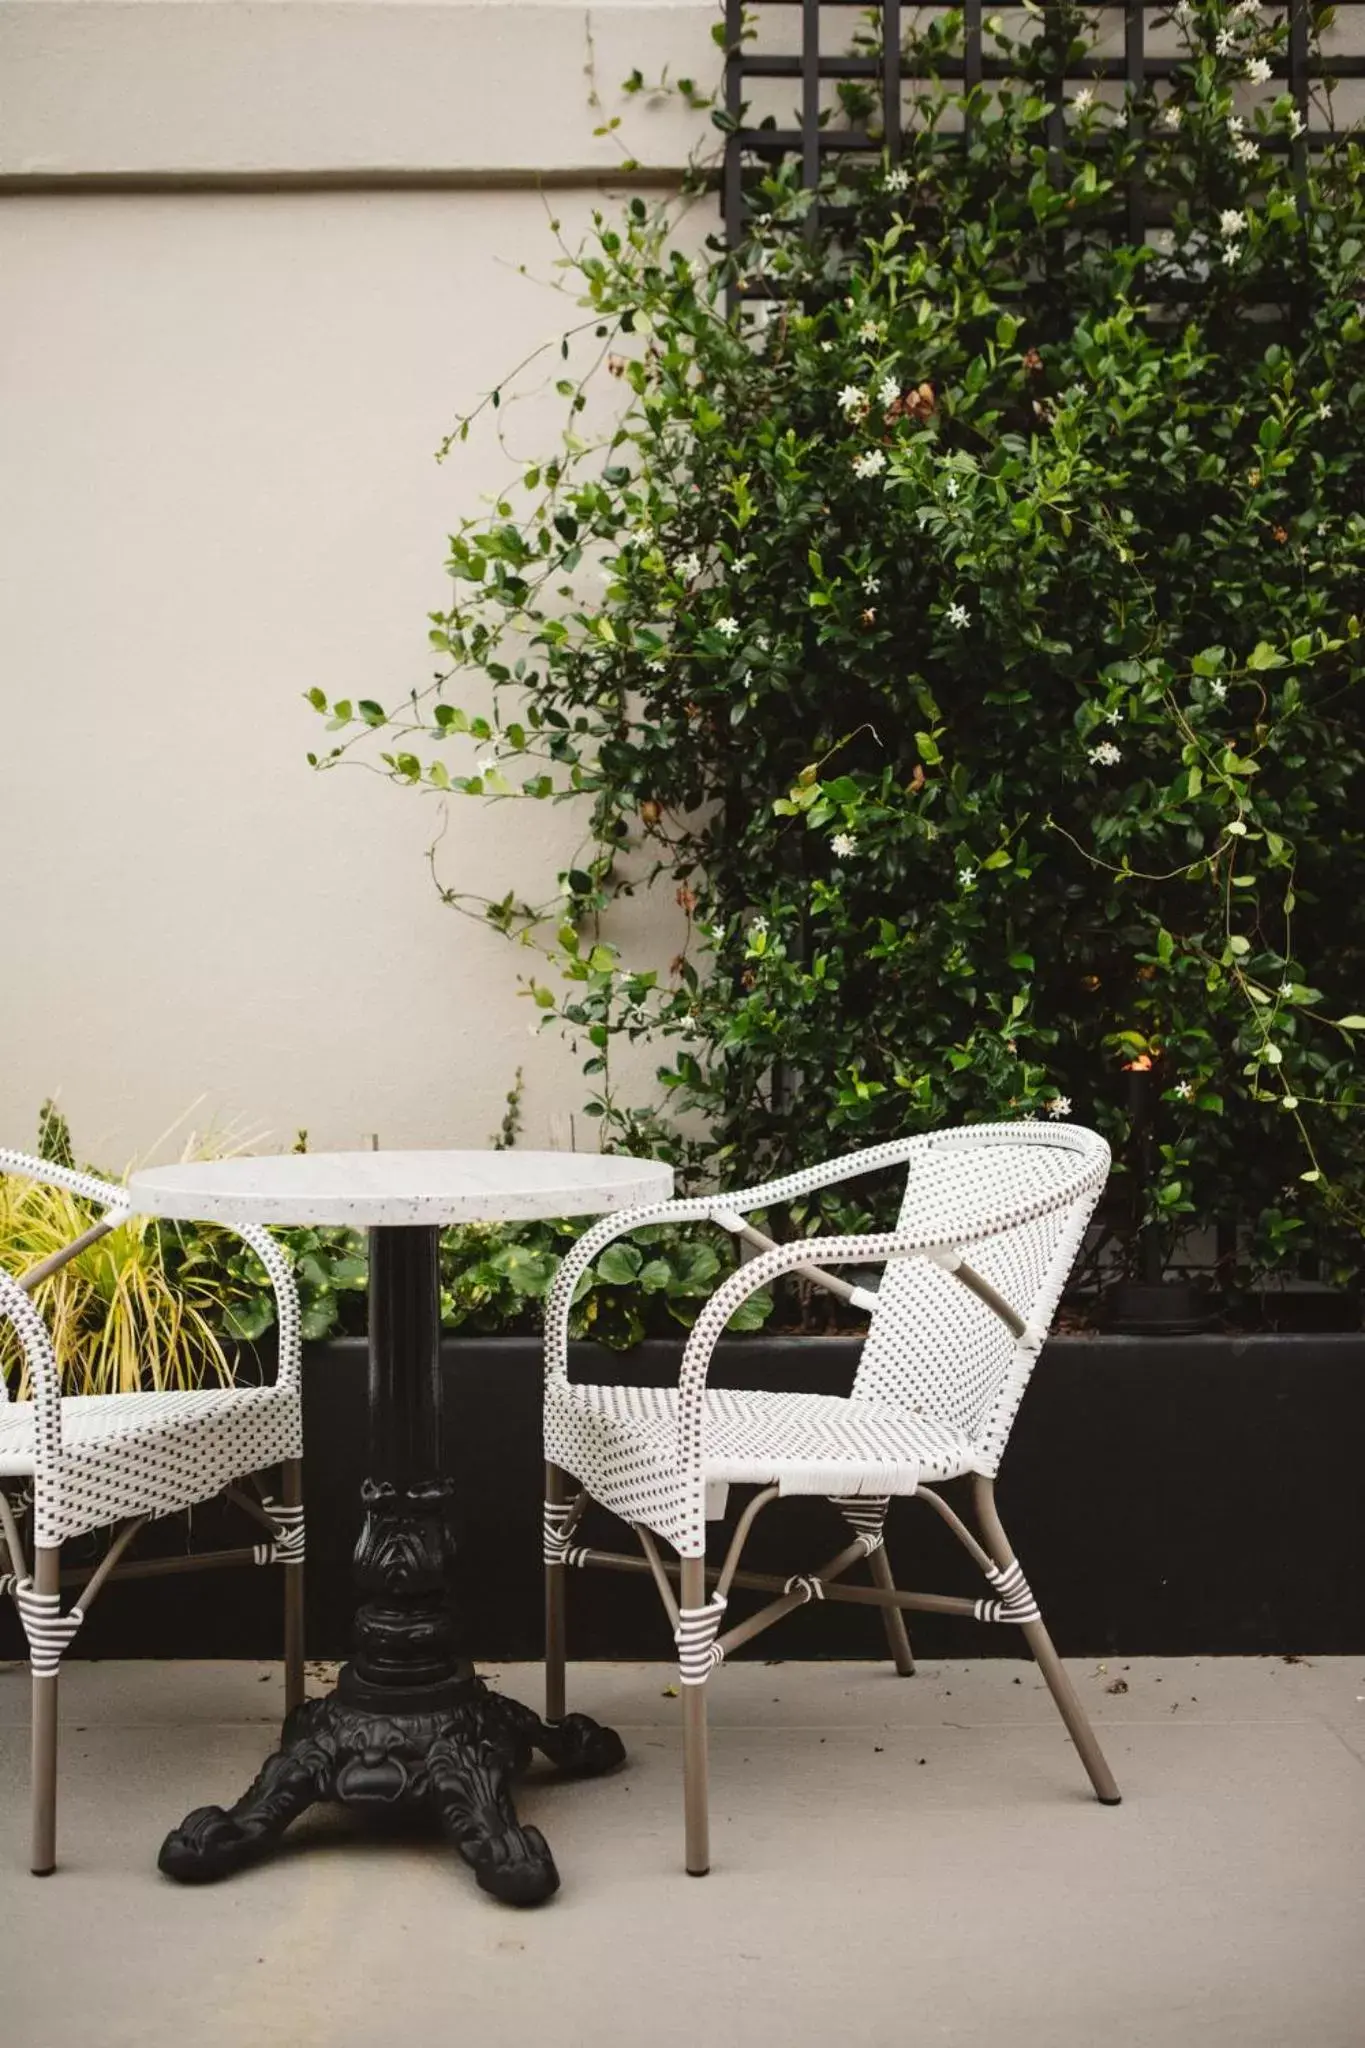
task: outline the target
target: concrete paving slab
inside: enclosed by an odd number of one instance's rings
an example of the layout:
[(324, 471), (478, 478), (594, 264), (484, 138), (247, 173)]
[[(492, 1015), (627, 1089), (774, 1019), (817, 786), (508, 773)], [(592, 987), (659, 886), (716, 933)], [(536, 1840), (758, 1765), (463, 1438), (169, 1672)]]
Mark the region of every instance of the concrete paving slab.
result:
[[(550, 1908), (518, 1915), (487, 1902), (439, 1843), (360, 1836), (333, 1811), (306, 1818), (275, 1862), (213, 1889), (181, 1891), (156, 1876), (159, 1836), (188, 1807), (241, 1790), (269, 1743), (281, 1693), (275, 1666), (91, 1664), (72, 1659), (65, 1671), (60, 1872), (41, 1882), (24, 1872), (25, 1673), (0, 1670), (0, 2032), (8, 2048), (166, 2048), (192, 2038), (198, 2048), (385, 2048), (437, 2038), (514, 2048), (552, 2037), (557, 2048), (739, 2048), (739, 2043), (950, 2044), (959, 2048), (1360, 2048), (1365, 2038), (1365, 1947), (1359, 1939), (1365, 1874), (1365, 1660), (1145, 1660), (1072, 1666), (1126, 1795), (1122, 1808), (1100, 1809), (1028, 1664), (935, 1665), (902, 1682), (881, 1666), (737, 1663), (712, 1685), (714, 1873), (699, 1883), (682, 1875), (679, 1716), (667, 1666), (583, 1666), (571, 1670), (572, 1701), (622, 1727), (631, 1765), (615, 1778), (583, 1784), (528, 1783), (520, 1803), (552, 1840), (565, 1886)], [(522, 1698), (536, 1699), (540, 1672), (516, 1666), (494, 1676)]]

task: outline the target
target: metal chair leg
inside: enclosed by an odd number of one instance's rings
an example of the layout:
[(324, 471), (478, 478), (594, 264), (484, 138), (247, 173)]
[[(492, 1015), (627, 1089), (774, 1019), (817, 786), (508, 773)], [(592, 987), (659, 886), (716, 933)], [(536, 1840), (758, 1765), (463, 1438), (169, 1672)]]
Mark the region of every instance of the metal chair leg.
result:
[[(50, 1675), (32, 1676), (31, 1741), (31, 1871), (36, 1876), (51, 1874), (55, 1867), (58, 1722), (58, 1676), (55, 1670)], [(60, 1583), (60, 1548), (36, 1548), (33, 1572), (34, 1590), (40, 1594), (57, 1594)]]
[[(303, 1702), (304, 1693), (304, 1565), (301, 1561), (287, 1563), (282, 1567), (284, 1584), (284, 1631), (285, 1709), (287, 1715)], [(302, 1504), (302, 1462), (299, 1458), (284, 1461), (281, 1478), (282, 1504), (288, 1509)]]
[[(903, 1677), (914, 1675), (916, 1668), (903, 1612), (900, 1608), (886, 1607), (881, 1610), (889, 1648), (897, 1674)], [(869, 1558), (869, 1568), (875, 1584), (883, 1591), (892, 1592), (896, 1591), (893, 1571), (883, 1543)]]
[[(547, 1562), (545, 1566), (545, 1719), (552, 1722), (563, 1719), (566, 1711), (566, 1629), (565, 1566)], [(545, 1500), (557, 1504), (566, 1498), (565, 1476), (560, 1468), (547, 1462), (545, 1468)]]
[[(1098, 1800), (1107, 1805), (1121, 1804), (1121, 1795), (1083, 1707), (1067, 1675), (1042, 1620), (1021, 1624), (1023, 1633), (1088, 1774)], [(992, 1480), (979, 1476), (973, 1481), (976, 1511), (986, 1545), (998, 1568), (1004, 1569), (1013, 1562), (1013, 1552), (996, 1509)]]
[[(707, 1685), (682, 1683), (685, 1835), (685, 1863), (688, 1874), (701, 1877), (709, 1872), (709, 1778), (706, 1703)], [(681, 1560), (680, 1606), (685, 1610), (705, 1607), (707, 1596), (704, 1559), (685, 1558)]]

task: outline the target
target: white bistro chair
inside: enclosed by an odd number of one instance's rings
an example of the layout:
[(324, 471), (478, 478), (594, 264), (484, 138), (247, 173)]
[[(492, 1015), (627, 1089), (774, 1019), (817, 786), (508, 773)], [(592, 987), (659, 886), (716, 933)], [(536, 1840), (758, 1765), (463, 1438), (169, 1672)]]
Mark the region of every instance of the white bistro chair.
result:
[[(972, 1126), (906, 1139), (738, 1192), (621, 1212), (590, 1228), (562, 1263), (548, 1302), (544, 1399), (547, 1719), (564, 1716), (564, 1572), (571, 1565), (651, 1573), (675, 1633), (684, 1720), (686, 1869), (697, 1876), (709, 1869), (706, 1683), (725, 1654), (812, 1598), (879, 1606), (897, 1671), (914, 1672), (904, 1610), (960, 1614), (1022, 1630), (1102, 1803), (1118, 1804), (1120, 1793), (1053, 1645), (996, 1509), (993, 1484), (1019, 1404), (1109, 1170), (1108, 1145), (1083, 1127), (1023, 1122)], [(718, 1288), (689, 1333), (677, 1388), (573, 1384), (567, 1370), (569, 1308), (581, 1274), (615, 1236), (662, 1222), (709, 1222), (733, 1233), (756, 1253)], [(707, 1389), (713, 1346), (740, 1304), (756, 1290), (791, 1272), (832, 1290), (871, 1318), (850, 1397)], [(744, 1218), (846, 1180), (902, 1164), (909, 1170), (895, 1230), (776, 1244)], [(917, 1494), (958, 1538), (988, 1583), (978, 1600), (897, 1590), (883, 1540), (890, 1498)], [(785, 1580), (739, 1569), (754, 1518), (775, 1499), (791, 1494), (828, 1497), (853, 1539), (816, 1569)], [(590, 1499), (631, 1525), (642, 1557), (576, 1545), (577, 1522)], [(754, 1486), (719, 1569), (706, 1567), (707, 1523), (724, 1515), (729, 1485)], [(970, 1478), (979, 1537), (935, 1489), (938, 1482)], [(769, 1594), (758, 1613), (724, 1628), (732, 1588)], [(849, 1284), (828, 1267), (883, 1268), (878, 1286)], [(865, 1559), (873, 1584), (848, 1585), (845, 1576)], [(659, 1543), (673, 1546), (679, 1563), (665, 1562)]]
[[(130, 1212), (125, 1190), (93, 1176), (0, 1148), (0, 1169), (71, 1191), (103, 1209), (104, 1215), (70, 1245), (17, 1279), (0, 1271), (0, 1315), (13, 1325), (26, 1362), (31, 1399), (12, 1401), (0, 1374), (0, 1591), (13, 1597), (29, 1645), (32, 1686), (32, 1870), (42, 1876), (54, 1869), (59, 1660), (108, 1580), (219, 1566), (280, 1562), (284, 1566), (287, 1711), (303, 1699), (303, 1512), (301, 1501), (300, 1312), (290, 1264), (266, 1232), (248, 1227), (238, 1231), (268, 1271), (278, 1308), (278, 1370), (273, 1384), (63, 1398), (49, 1333), (30, 1296), (41, 1282), (118, 1225)], [(252, 1518), (265, 1539), (241, 1548), (121, 1564), (125, 1551), (149, 1520), (188, 1508), (222, 1493)], [(107, 1528), (112, 1539), (93, 1571), (61, 1571), (62, 1544)], [(281, 1468), (280, 1493), (242, 1491), (239, 1481)], [(32, 1565), (26, 1559), (23, 1525), (31, 1517)], [(75, 1602), (62, 1609), (62, 1587), (80, 1588)]]

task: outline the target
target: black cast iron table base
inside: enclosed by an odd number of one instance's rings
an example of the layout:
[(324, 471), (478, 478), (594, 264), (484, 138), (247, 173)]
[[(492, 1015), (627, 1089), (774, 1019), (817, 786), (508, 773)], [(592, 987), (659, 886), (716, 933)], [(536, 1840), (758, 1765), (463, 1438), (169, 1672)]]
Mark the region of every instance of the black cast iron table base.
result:
[(354, 1558), (360, 1601), (354, 1623), (355, 1654), (330, 1695), (301, 1703), (286, 1718), (280, 1746), (233, 1808), (198, 1807), (164, 1840), (158, 1867), (185, 1884), (223, 1878), (264, 1856), (299, 1815), (318, 1802), (332, 1801), (373, 1816), (438, 1825), (472, 1867), (480, 1887), (506, 1903), (539, 1904), (558, 1890), (559, 1876), (543, 1835), (518, 1821), (509, 1787), (539, 1749), (564, 1776), (600, 1775), (625, 1761), (620, 1737), (580, 1714), (552, 1723), (483, 1684), (463, 1652), (452, 1590), (452, 1485), (444, 1470), (440, 1361), (439, 1235), (435, 1228), (399, 1225), (370, 1232), (369, 1476), (361, 1487), (363, 1520)]
[(214, 1806), (197, 1808), (167, 1838), (158, 1857), (161, 1871), (183, 1883), (207, 1882), (226, 1877), (264, 1855), (299, 1815), (319, 1801), (332, 1801), (379, 1818), (421, 1818), (434, 1822), (472, 1868), (479, 1886), (505, 1904), (540, 1904), (558, 1889), (560, 1876), (541, 1831), (517, 1821), (509, 1784), (528, 1769), (533, 1749), (541, 1751), (564, 1777), (593, 1776), (612, 1770), (625, 1760), (620, 1737), (580, 1714), (547, 1724), (530, 1709), (488, 1688), (479, 1677), (383, 1698), (347, 1665), (333, 1694), (301, 1703), (285, 1721), (280, 1749), (268, 1759), (247, 1793), (229, 1810)]

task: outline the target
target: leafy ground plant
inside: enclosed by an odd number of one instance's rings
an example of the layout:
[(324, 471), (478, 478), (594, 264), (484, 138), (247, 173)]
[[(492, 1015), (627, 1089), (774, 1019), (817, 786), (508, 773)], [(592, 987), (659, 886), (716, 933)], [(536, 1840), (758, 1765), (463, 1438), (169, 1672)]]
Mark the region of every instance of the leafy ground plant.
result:
[[(1354, 140), (1301, 162), (1301, 115), (1270, 79), (1287, 27), (1253, 3), (1176, 8), (1183, 55), (1172, 76), (1140, 87), (1064, 88), (1097, 33), (1084, 9), (1050, 7), (1020, 41), (987, 24), (1012, 78), (964, 90), (938, 68), (961, 50), (961, 16), (943, 15), (916, 43), (918, 86), (898, 159), (843, 159), (827, 172), (815, 231), (794, 168), (766, 173), (746, 245), (699, 262), (676, 243), (674, 209), (635, 198), (560, 259), (585, 321), (562, 345), (567, 424), (559, 445), (518, 468), (500, 504), (451, 538), (454, 602), (430, 627), (440, 675), (390, 706), (311, 697), (337, 736), (318, 765), (377, 748), (382, 771), (417, 790), (578, 806), (586, 839), (547, 903), (446, 899), (542, 952), (527, 992), (579, 1040), (602, 1141), (743, 1181), (848, 1147), (962, 1118), (1071, 1115), (1100, 1127), (1131, 1164), (1129, 1069), (1148, 1073), (1158, 1121), (1151, 1168), (1116, 1221), (1122, 1249), (1155, 1228), (1167, 1257), (1193, 1224), (1232, 1226), (1244, 1278), (1313, 1256), (1338, 1279), (1357, 1269), (1365, 1192), (1360, 1004), (1365, 977), (1362, 571), (1365, 566), (1365, 160)], [(668, 974), (635, 968), (610, 937), (619, 894), (650, 885), (684, 910), (687, 935)], [(612, 1050), (643, 1035), (659, 1048), (657, 1100), (622, 1099)], [(1167, 224), (1130, 241), (1122, 201), (1139, 175)], [(616, 378), (623, 402), (597, 435), (588, 399), (595, 377)], [(877, 110), (851, 86), (845, 112), (864, 125)], [(727, 317), (726, 284), (751, 295)]]
[[(231, 1277), (202, 1259), (196, 1260), (176, 1227), (148, 1217), (131, 1217), (36, 1288), (33, 1299), (51, 1334), (65, 1391), (80, 1395), (178, 1388), (231, 1378), (230, 1363), (223, 1341), (236, 1297)], [(98, 1214), (89, 1203), (60, 1190), (4, 1173), (0, 1178), (0, 1265), (18, 1275), (74, 1241)], [(39, 1154), (59, 1164), (75, 1165), (67, 1121), (49, 1101), (40, 1114)], [(0, 1372), (19, 1399), (29, 1396), (21, 1351), (9, 1324), (0, 1320)]]
[[(51, 1331), (66, 1392), (88, 1394), (187, 1387), (232, 1378), (237, 1348), (266, 1339), (276, 1324), (275, 1300), (265, 1271), (241, 1239), (213, 1226), (133, 1217), (38, 1287), (34, 1298)], [(618, 1349), (689, 1326), (701, 1304), (734, 1264), (733, 1240), (721, 1234), (717, 1245), (696, 1232), (655, 1227), (607, 1249), (581, 1278), (571, 1317), (572, 1333)], [(487, 1334), (536, 1333), (557, 1264), (581, 1231), (582, 1221), (547, 1221), (508, 1226), (455, 1228), (442, 1233), (441, 1308), (443, 1327)], [(365, 1333), (368, 1260), (365, 1235), (341, 1228), (299, 1228), (273, 1232), (292, 1259), (306, 1341)], [(0, 1267), (19, 1274), (82, 1234), (97, 1212), (79, 1198), (12, 1175), (0, 1175)], [(65, 1165), (76, 1164), (66, 1120), (49, 1102), (40, 1117), (39, 1155)], [(16, 1397), (28, 1396), (21, 1352), (7, 1324), (0, 1323), (0, 1370)], [(756, 1330), (773, 1311), (766, 1290), (747, 1302), (732, 1327)], [(497, 1143), (512, 1144), (519, 1126), (519, 1081)]]

